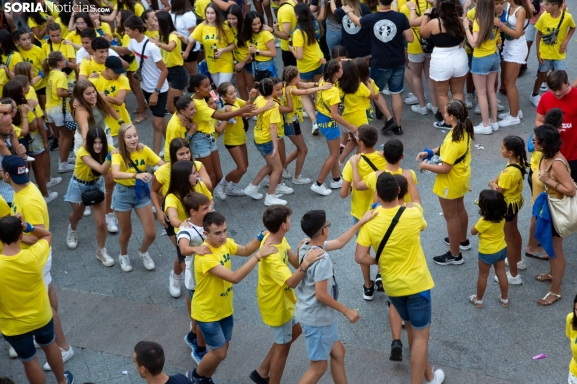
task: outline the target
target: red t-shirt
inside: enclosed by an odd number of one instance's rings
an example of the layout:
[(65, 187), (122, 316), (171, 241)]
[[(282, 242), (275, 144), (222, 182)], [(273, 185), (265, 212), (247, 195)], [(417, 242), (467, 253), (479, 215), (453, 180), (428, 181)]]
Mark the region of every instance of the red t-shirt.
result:
[(564, 112), (563, 124), (560, 133), (563, 143), (561, 148), (561, 152), (565, 157), (569, 161), (577, 160), (577, 88), (572, 88), (570, 92), (561, 99), (558, 99), (549, 91), (543, 94), (537, 108), (537, 113), (544, 116), (550, 109), (559, 108)]

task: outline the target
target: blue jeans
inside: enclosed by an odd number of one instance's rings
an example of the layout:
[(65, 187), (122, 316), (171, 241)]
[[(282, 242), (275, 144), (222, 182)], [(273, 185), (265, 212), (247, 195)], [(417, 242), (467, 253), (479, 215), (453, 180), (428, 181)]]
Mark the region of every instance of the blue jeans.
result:
[(390, 301), (398, 312), (402, 320), (410, 323), (413, 328), (417, 330), (424, 329), (430, 325), (432, 316), (432, 309), (430, 297), (430, 291), (427, 291), (407, 296), (393, 297), (389, 296)]
[(326, 41), (328, 48), (330, 54), (332, 59), (336, 59), (332, 56), (332, 51), (333, 47), (340, 45), (341, 45), (342, 37), (342, 29), (338, 31), (335, 31), (327, 29), (326, 32)]
[(218, 349), (224, 347), (231, 339), (234, 322), (233, 314), (230, 316), (225, 318), (218, 321), (212, 322), (201, 322), (197, 320), (197, 323), (201, 330), (206, 342), (206, 345), (213, 349)]
[(4, 335), (6, 340), (14, 349), (18, 355), (19, 360), (23, 362), (28, 362), (34, 359), (37, 353), (34, 344), (35, 339), (36, 343), (42, 347), (50, 346), (55, 340), (53, 320), (52, 318), (47, 324), (39, 328), (21, 335), (10, 336)]
[(404, 82), (404, 72), (405, 68), (404, 65), (397, 68), (391, 69), (384, 69), (372, 67), (370, 69), (370, 77), (374, 80), (376, 84), (380, 89), (384, 89), (387, 84), (391, 94), (400, 94), (403, 90)]

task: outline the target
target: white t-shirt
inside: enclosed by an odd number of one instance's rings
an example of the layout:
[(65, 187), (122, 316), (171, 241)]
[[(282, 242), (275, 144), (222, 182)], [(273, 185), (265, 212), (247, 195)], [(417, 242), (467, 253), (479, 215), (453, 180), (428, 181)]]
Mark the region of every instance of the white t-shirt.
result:
[[(79, 66), (82, 60), (90, 55), (83, 46), (76, 52), (76, 64)], [(109, 49), (109, 56), (119, 56), (115, 51), (110, 48)]]
[[(189, 36), (191, 34), (190, 29), (197, 25), (197, 19), (195, 14), (191, 10), (181, 15), (176, 15), (171, 12), (170, 13), (174, 25), (177, 31), (178, 32), (185, 36)], [(195, 46), (193, 51), (197, 51), (201, 48), (199, 42), (196, 42)], [(187, 47), (183, 44), (182, 46), (183, 50)]]
[[(144, 60), (142, 66), (142, 79), (141, 86), (143, 90), (149, 93), (153, 93), (157, 86), (158, 80), (161, 74), (161, 72), (156, 63), (162, 60), (162, 56), (159, 48), (153, 43), (149, 42), (146, 46), (144, 54)], [(140, 43), (134, 39), (130, 39), (128, 49), (134, 53), (136, 63), (140, 66), (140, 62), (143, 51), (143, 47), (148, 38), (144, 38)], [(169, 88), (166, 78), (161, 88), (161, 93), (167, 92)]]
[[(191, 247), (196, 247), (200, 246), (204, 242), (203, 227), (197, 226), (191, 223), (190, 223), (192, 227), (188, 228), (183, 226), (180, 227), (177, 236), (177, 245), (180, 241), (180, 239), (187, 239)], [(194, 290), (196, 286), (194, 271), (194, 255), (189, 256), (185, 256), (185, 284), (186, 288), (190, 290)]]

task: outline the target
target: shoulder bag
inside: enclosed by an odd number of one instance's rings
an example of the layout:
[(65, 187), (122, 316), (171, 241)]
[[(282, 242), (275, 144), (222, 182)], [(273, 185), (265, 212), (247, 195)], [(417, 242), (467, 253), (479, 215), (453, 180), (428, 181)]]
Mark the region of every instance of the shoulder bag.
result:
[(547, 45), (554, 45), (556, 44), (560, 28), (564, 20), (565, 12), (563, 10), (561, 18), (557, 27), (553, 31), (543, 34), (542, 33), (541, 40), (542, 42)]
[(144, 43), (141, 55), (138, 69), (133, 73), (133, 76), (137, 81), (142, 82), (143, 78), (142, 77), (142, 68), (144, 61), (144, 56), (146, 45), (148, 44), (149, 40), (148, 38)]
[[(547, 196), (548, 200), (548, 204), (553, 224), (555, 230), (561, 237), (565, 237), (577, 231), (577, 196), (569, 196), (565, 195), (560, 199), (548, 194)], [(561, 161), (567, 169), (567, 164), (561, 159), (554, 159), (554, 161)], [(553, 162), (547, 170), (548, 174), (552, 168)], [(548, 187), (545, 183), (545, 189), (548, 190)]]

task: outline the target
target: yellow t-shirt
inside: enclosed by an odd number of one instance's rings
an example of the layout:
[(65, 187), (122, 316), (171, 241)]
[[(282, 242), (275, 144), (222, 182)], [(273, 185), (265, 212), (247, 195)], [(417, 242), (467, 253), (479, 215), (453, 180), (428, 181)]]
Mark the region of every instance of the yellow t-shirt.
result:
[(238, 43), (238, 28), (234, 27), (236, 28), (229, 27), (233, 35), (235, 46), (234, 50), (233, 51), (233, 57), (237, 62), (241, 62), (245, 60), (245, 59), (249, 54), (248, 48), (245, 46), (239, 46)]
[(175, 48), (170, 52), (164, 51), (166, 50), (161, 50), (162, 57), (168, 69), (169, 68), (177, 66), (182, 66), (184, 62), (181, 51), (181, 40), (177, 36), (176, 32), (174, 32), (169, 35), (169, 43), (173, 40), (176, 44)]
[[(134, 14), (139, 17), (144, 13), (144, 8), (141, 3), (135, 2), (134, 5)], [(118, 9), (118, 4), (114, 4), (114, 9)], [(129, 9), (124, 7), (120, 10), (125, 9)]]
[[(395, 297), (412, 295), (429, 290), (435, 286), (427, 265), (420, 241), (420, 234), (427, 226), (420, 205), (410, 208), (406, 208), (399, 220), (381, 254), (379, 261), (384, 288), (387, 295)], [(378, 215), (361, 227), (356, 242), (362, 246), (371, 246), (376, 253), (386, 231), (400, 207), (386, 209), (382, 207), (376, 207)]]
[[(472, 143), (468, 134), (464, 132), (462, 140), (454, 143), (452, 137), (452, 129), (447, 134), (440, 148), (440, 156), (443, 162), (454, 165), (448, 174), (436, 174), (435, 184), (434, 182), (433, 192), (440, 197), (446, 199), (454, 199), (462, 197), (469, 191), (471, 172), (470, 165), (472, 156), (471, 149)], [(464, 155), (464, 158), (457, 164), (454, 163)]]
[(101, 22), (99, 28), (95, 31), (101, 36), (107, 35), (110, 36), (112, 39), (112, 32), (109, 24), (105, 22)]
[[(50, 254), (50, 247), (47, 241), (41, 240), (27, 249), (22, 249), (18, 254), (11, 256), (0, 255), (0, 285), (2, 289), (0, 296), (0, 328), (5, 336), (21, 335), (42, 327), (52, 319), (52, 311), (46, 287), (44, 283), (43, 268)], [(25, 282), (25, 288), (21, 285)]]
[(538, 166), (540, 161), (542, 157), (542, 152), (536, 151), (536, 150), (531, 153), (530, 166), (531, 169), (534, 173), (538, 168)]
[[(497, 49), (497, 44), (500, 40), (500, 36), (497, 28), (493, 27), (492, 32), (489, 38), (484, 42), (476, 46), (473, 52), (473, 57), (481, 58), (484, 57), (489, 56), (495, 53)], [(473, 32), (480, 32), (480, 27), (476, 18), (473, 23)]]
[(227, 25), (223, 26), (225, 36), (220, 36), (217, 28), (209, 25), (205, 22), (203, 22), (196, 27), (192, 33), (191, 36), (203, 46), (206, 56), (206, 62), (210, 73), (234, 73), (233, 55), (232, 52), (228, 52), (222, 53), (219, 59), (214, 57), (214, 46), (216, 45), (217, 49), (225, 48), (234, 42), (234, 37), (232, 32)]
[(366, 100), (370, 100), (371, 92), (365, 84), (359, 82), (359, 86), (356, 92), (352, 94), (347, 94), (341, 93), (341, 98), (343, 100), (344, 108), (342, 116), (349, 123), (357, 127), (364, 124), (368, 124), (368, 120), (366, 112)]
[[(235, 146), (246, 144), (246, 134), (244, 130), (244, 123), (240, 115), (235, 118), (236, 122), (234, 124), (232, 123), (227, 124), (224, 131), (224, 145)], [(245, 101), (237, 97), (235, 103), (231, 107), (231, 111), (236, 111), (247, 103)]]
[[(38, 24), (31, 16), (27, 20), (27, 26), (31, 29), (38, 26), (41, 31), (46, 25), (46, 19), (51, 15), (55, 20), (59, 15), (54, 3), (50, 1), (46, 0), (44, 2), (44, 8), (49, 12), (39, 12), (37, 13), (45, 19), (44, 23)], [(43, 36), (35, 37), (39, 40), (42, 40)], [(48, 31), (45, 33), (48, 34)]]
[[(279, 108), (278, 104), (274, 104), (276, 105), (271, 109), (266, 111), (258, 116), (256, 124), (254, 128), (254, 140), (256, 144), (264, 144), (272, 141), (270, 130), (270, 124), (277, 124), (277, 131), (281, 130), (282, 119)], [(261, 96), (258, 96), (254, 103), (257, 107), (257, 109), (263, 107), (267, 104), (268, 100)]]
[[(377, 174), (376, 172), (372, 172), (362, 179), (366, 182), (365, 183), (370, 190), (374, 191), (376, 190)], [(408, 190), (404, 197), (404, 203), (408, 203), (412, 202), (412, 198)], [(386, 169), (383, 171), (394, 175), (399, 174), (399, 175), (403, 173), (403, 169), (401, 168), (394, 172)], [(414, 171), (410, 170), (414, 184), (418, 185), (417, 177)]]
[[(107, 80), (102, 74), (97, 78), (88, 78), (94, 85), (98, 92), (103, 92), (106, 96), (117, 97), (119, 91), (123, 90), (130, 92), (131, 90), (128, 79), (125, 75), (121, 75), (117, 80)], [(111, 103), (110, 104), (116, 111), (121, 119), (128, 124), (132, 124), (131, 119), (125, 104), (124, 102), (121, 106)], [(105, 118), (106, 125), (110, 128), (112, 136), (117, 136), (120, 126), (115, 118), (108, 114)]]
[[(365, 212), (369, 210), (373, 200), (375, 190), (373, 187), (366, 190), (357, 190), (352, 187), (351, 198), (351, 215), (359, 220), (363, 216)], [(361, 155), (369, 159), (377, 169), (383, 170), (386, 166), (386, 161), (382, 155), (375, 151), (376, 152)], [(362, 157), (358, 163), (357, 169), (361, 178), (363, 178), (371, 173), (375, 174), (373, 169)], [(342, 176), (345, 181), (352, 183), (353, 179), (352, 168), (350, 161), (347, 162), (342, 172)]]
[(570, 340), (571, 347), (572, 357), (569, 367), (570, 373), (575, 376), (577, 376), (577, 331), (573, 329), (572, 324), (572, 320), (574, 316), (575, 316), (573, 311), (567, 315), (566, 320), (566, 335)]
[(194, 4), (194, 11), (196, 15), (196, 16), (200, 17), (201, 20), (204, 20), (205, 16), (205, 12), (207, 5), (212, 1), (210, 0), (196, 0)]
[(194, 271), (196, 282), (196, 288), (191, 307), (191, 317), (197, 321), (206, 322), (213, 322), (221, 320), (233, 314), (233, 292), (232, 283), (222, 279), (210, 273), (210, 270), (216, 266), (221, 265), (231, 270), (231, 258), (237, 251), (238, 247), (232, 238), (228, 238), (226, 243), (222, 247), (215, 248), (206, 243), (202, 244), (208, 246), (212, 253), (204, 255), (200, 257), (195, 257), (194, 267)]
[[(340, 103), (341, 101), (339, 88), (334, 85), (331, 89), (325, 90), (317, 92), (316, 106), (316, 110), (326, 116), (331, 117), (331, 113), (330, 108), (332, 105)], [(319, 87), (326, 83), (323, 79), (319, 83)]]
[(11, 211), (11, 209), (6, 202), (2, 196), (0, 194), (0, 218), (10, 215)]
[[(8, 62), (8, 68), (13, 72), (16, 64), (23, 61), (21, 54), (17, 51), (13, 51), (11, 54), (7, 55), (2, 54), (1, 56), (2, 62), (5, 66)], [(10, 80), (5, 70), (0, 70), (0, 87), (1, 87)], [(8, 61), (8, 57), (11, 59)]]
[[(74, 171), (74, 175), (77, 179), (90, 182), (97, 179), (101, 177), (101, 175), (94, 175), (91, 167), (90, 167), (81, 160), (84, 156), (92, 157), (90, 153), (86, 149), (83, 144), (76, 153), (75, 166)], [(108, 144), (108, 152), (111, 153), (115, 149), (113, 145)]]
[(79, 71), (79, 75), (83, 75), (87, 77), (94, 73), (98, 73), (99, 74), (106, 69), (105, 65), (104, 63), (100, 64), (96, 62), (94, 58), (91, 60), (84, 59), (80, 64)]
[(209, 107), (204, 99), (193, 99), (196, 107), (196, 111), (193, 117), (193, 121), (197, 124), (197, 132), (201, 132), (206, 134), (213, 135), (215, 131), (214, 126), (211, 121), (213, 115), (215, 111)]
[[(68, 40), (78, 45), (82, 46), (81, 35), (75, 29), (66, 35), (65, 36), (65, 40)], [(96, 33), (97, 37), (100, 37), (100, 34), (97, 30)], [(64, 36), (64, 34), (61, 35)]]
[[(291, 101), (293, 108), (292, 112), (286, 114), (287, 119), (286, 123), (290, 123), (294, 121), (303, 122), (303, 109), (302, 100), (301, 96), (293, 93), (294, 88), (299, 89), (295, 86), (292, 86), (290, 90), (290, 95)], [(283, 94), (286, 99), (286, 86), (283, 90)]]
[(186, 127), (182, 125), (181, 121), (176, 112), (172, 116), (167, 125), (165, 142), (164, 151), (164, 160), (169, 163), (170, 159), (170, 145), (173, 139), (178, 138), (182, 138), (186, 139), (186, 135), (188, 131)]
[[(149, 166), (154, 167), (161, 159), (150, 148), (145, 146), (141, 152), (136, 150), (129, 155), (132, 162), (138, 169), (141, 173), (146, 171), (146, 167)], [(119, 165), (121, 172), (134, 173), (139, 173), (128, 162), (128, 166), (120, 154), (112, 154), (112, 166)], [(115, 182), (127, 186), (136, 186), (136, 178), (131, 179), (115, 179)]]
[[(185, 221), (188, 217), (187, 213), (183, 205), (181, 200), (174, 194), (170, 193), (165, 199), (164, 204), (164, 211), (168, 214), (168, 208), (172, 208), (176, 209), (179, 221)], [(212, 195), (211, 193), (203, 182), (199, 180), (197, 184), (191, 191), (197, 192), (202, 194), (206, 196), (212, 201)], [(179, 232), (179, 227), (174, 227), (175, 234)]]
[[(414, 39), (412, 43), (408, 43), (408, 47), (407, 50), (408, 54), (412, 54), (416, 55), (424, 53), (420, 41), (420, 27), (416, 26), (417, 27), (411, 27), (413, 31), (413, 35)], [(416, 12), (418, 17), (424, 14), (425, 10), (429, 8), (429, 3), (425, 0), (416, 0), (415, 3)], [(405, 4), (399, 7), (400, 12), (406, 15), (407, 19), (410, 20), (410, 9), (406, 5), (406, 1)]]
[(58, 96), (58, 88), (68, 90), (68, 84), (67, 75), (61, 71), (52, 69), (49, 73), (46, 88), (46, 109), (50, 110), (57, 107), (62, 107), (62, 97)]
[[(27, 51), (20, 46), (17, 47), (24, 61), (29, 62), (33, 67), (33, 77), (38, 76), (38, 72), (42, 70), (42, 64), (46, 56), (41, 48), (33, 44), (31, 49)], [(46, 79), (47, 73), (44, 78), (33, 86), (35, 90), (39, 90), (46, 87)]]
[[(258, 280), (256, 292), (257, 301), (263, 322), (267, 325), (277, 327), (287, 323), (293, 318), (296, 297), (293, 289), (286, 285), (286, 281), (293, 275), (289, 267), (288, 252), (291, 248), (286, 239), (283, 237), (281, 244), (272, 244), (277, 250), (277, 252), (267, 257), (262, 259), (258, 266)], [(260, 245), (264, 245), (268, 237), (267, 233)]]
[[(130, 37), (126, 34), (122, 34), (124, 35), (119, 36), (119, 45), (123, 47), (128, 47), (128, 46), (130, 42)], [(139, 64), (139, 60), (135, 59), (129, 64), (129, 69), (128, 67), (127, 71), (132, 72), (136, 71), (138, 68)], [(133, 54), (131, 51), (130, 56), (134, 56), (134, 52)]]
[(296, 29), (292, 34), (293, 46), (295, 49), (299, 47), (303, 47), (303, 57), (301, 60), (297, 60), (297, 66), (298, 70), (302, 73), (313, 71), (320, 67), (322, 64), (320, 60), (324, 57), (319, 45), (315, 38), (313, 44), (309, 45), (308, 42), (308, 38), (304, 35), (300, 29)]
[(159, 39), (159, 31), (153, 31), (145, 30), (144, 33), (147, 37), (155, 39)]
[(502, 250), (507, 247), (504, 231), (505, 219), (502, 219), (499, 223), (495, 223), (488, 221), (481, 217), (475, 225), (476, 230), (479, 232), (479, 253), (488, 254), (494, 254)]
[(61, 27), (61, 36), (63, 37), (67, 35), (69, 31), (66, 24), (65, 26), (60, 17), (56, 17), (58, 18), (55, 18), (55, 22)]
[[(171, 167), (171, 163), (168, 161), (161, 166), (154, 172), (154, 177), (155, 175), (157, 181), (161, 184), (161, 194), (166, 197), (170, 182)], [(195, 167), (198, 173), (202, 167), (202, 163), (199, 161), (194, 161)]]
[[(268, 50), (266, 43), (271, 40), (274, 40), (274, 36), (272, 33), (263, 30), (256, 34), (252, 34), (251, 40), (246, 42), (246, 46), (247, 48), (251, 45), (260, 51), (264, 51)], [(255, 60), (261, 62), (268, 61), (272, 59), (271, 57), (259, 55), (255, 55)]]
[[(576, 26), (571, 14), (566, 10), (563, 22), (560, 27), (555, 45), (550, 45), (544, 44), (543, 39), (541, 39), (539, 47), (540, 57), (546, 60), (564, 60), (566, 57), (566, 52), (560, 53), (560, 46), (566, 38), (570, 28), (575, 28)], [(534, 27), (543, 34), (549, 33), (556, 29), (559, 25), (561, 14), (557, 19), (552, 18), (550, 13), (544, 12), (539, 18)]]
[[(279, 7), (277, 17), (279, 28), (282, 32), (282, 25), (285, 23), (290, 23), (290, 32), (294, 31), (296, 26), (297, 22), (294, 10), (295, 3), (291, 0), (287, 0), (283, 5)], [(280, 39), (280, 46), (283, 51), (288, 51), (289, 47), (288, 40)], [(291, 5), (284, 5), (289, 4)]]
[[(27, 100), (34, 100), (38, 102), (38, 98), (35, 90), (33, 87), (29, 87), (29, 91), (25, 96)], [(42, 109), (39, 103), (38, 103), (35, 108), (34, 107), (36, 117), (39, 118), (43, 116), (44, 114)]]
[(522, 195), (523, 187), (523, 176), (520, 170), (512, 166), (508, 166), (500, 173), (497, 184), (503, 191), (503, 195), (507, 204), (513, 205), (515, 212), (519, 210), (523, 204), (523, 199)]
[[(24, 188), (19, 192), (14, 194), (11, 210), (13, 216), (17, 213), (21, 213), (25, 220), (32, 225), (43, 225), (49, 231), (49, 217), (47, 205), (40, 191), (33, 183), (29, 183), (29, 185)], [(28, 244), (21, 243), (21, 249), (26, 249), (30, 247)]]
[(56, 51), (62, 52), (67, 60), (76, 58), (75, 50), (72, 46), (68, 44), (64, 44), (64, 39), (59, 44), (51, 43), (51, 39), (42, 44), (42, 49), (47, 58), (51, 52)]

